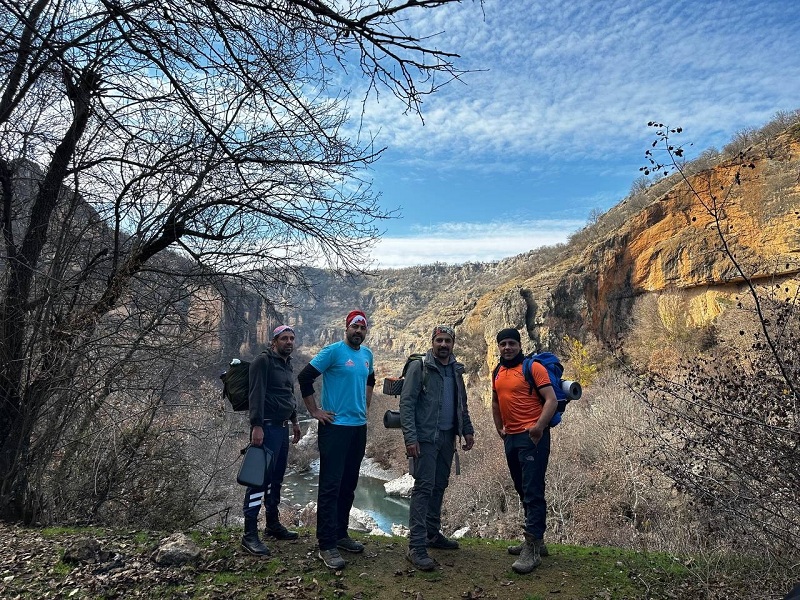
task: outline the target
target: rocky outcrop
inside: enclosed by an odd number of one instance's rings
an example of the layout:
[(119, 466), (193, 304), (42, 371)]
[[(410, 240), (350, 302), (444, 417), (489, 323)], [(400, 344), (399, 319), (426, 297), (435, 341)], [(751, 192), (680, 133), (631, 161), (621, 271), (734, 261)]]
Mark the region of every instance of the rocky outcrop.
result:
[[(527, 334), (526, 349), (553, 348), (566, 333), (581, 340), (590, 334), (605, 342), (613, 342), (629, 328), (631, 308), (642, 294), (678, 291), (687, 299), (691, 320), (702, 325), (715, 319), (741, 290), (744, 279), (725, 249), (738, 261), (742, 271), (755, 285), (783, 283), (796, 290), (800, 259), (800, 132), (795, 131), (782, 137), (782, 151), (756, 158), (744, 165), (729, 162), (690, 177), (688, 183), (676, 177), (671, 187), (657, 186), (662, 192), (652, 197), (649, 204), (587, 242), (581, 252), (564, 255), (552, 263), (528, 263), (528, 276), (519, 275), (481, 297), (465, 321), (471, 330), (483, 333), (490, 367), (494, 361), (493, 334), (502, 327), (513, 326)], [(620, 211), (612, 209), (607, 218), (616, 219)], [(602, 218), (596, 228), (602, 232)]]
[(251, 357), (270, 344), (272, 330), (278, 325), (283, 323), (284, 317), (271, 305), (255, 294), (243, 291), (239, 288), (228, 290), (224, 298), (219, 294), (218, 303), (221, 318), (219, 325), (221, 343), (221, 349), (232, 356)]
[(400, 477), (386, 482), (384, 488), (387, 496), (392, 496), (410, 499), (414, 484), (414, 479), (408, 472)]

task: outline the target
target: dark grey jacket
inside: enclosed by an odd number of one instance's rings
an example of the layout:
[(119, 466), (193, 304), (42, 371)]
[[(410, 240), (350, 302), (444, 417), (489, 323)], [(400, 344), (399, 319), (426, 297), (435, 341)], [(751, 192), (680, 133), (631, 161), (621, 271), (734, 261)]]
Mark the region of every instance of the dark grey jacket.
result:
[(281, 356), (270, 348), (257, 356), (251, 363), (249, 370), (249, 412), (251, 426), (261, 426), (264, 420), (275, 420), (279, 421), (288, 420), (296, 414), (296, 403), (294, 393), (294, 381), (291, 357), (287, 361)]
[[(405, 445), (411, 445), (418, 442), (434, 443), (438, 435), (439, 414), (442, 406), (442, 398), (444, 381), (439, 365), (430, 349), (421, 361), (417, 360), (410, 364), (405, 377), (400, 398), (400, 415)], [(456, 406), (456, 432), (459, 437), (474, 433), (468, 410), (465, 386), (463, 381), (464, 365), (460, 363), (451, 355), (451, 362), (454, 366), (457, 393)], [(427, 373), (427, 378), (423, 378), (423, 368)]]

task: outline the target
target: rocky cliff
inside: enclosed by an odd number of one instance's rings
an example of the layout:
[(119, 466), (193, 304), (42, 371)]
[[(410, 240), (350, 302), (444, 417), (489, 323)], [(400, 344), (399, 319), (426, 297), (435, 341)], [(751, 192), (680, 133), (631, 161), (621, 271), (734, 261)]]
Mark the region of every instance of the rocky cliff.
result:
[(702, 325), (715, 319), (741, 289), (744, 279), (724, 250), (726, 245), (746, 276), (758, 285), (786, 281), (795, 288), (800, 267), (800, 127), (796, 126), (775, 139), (768, 152), (751, 151), (733, 159), (720, 158), (711, 168), (693, 170), (685, 165), (686, 178), (676, 174), (629, 197), (574, 237), (567, 246), (539, 250), (493, 264), (435, 265), (387, 271), (342, 281), (322, 272), (316, 272), (318, 298), (302, 297), (286, 320), (298, 325), (300, 341), (310, 352), (342, 336), (344, 315), (353, 308), (363, 308), (371, 318), (370, 346), (384, 356), (389, 370), (407, 353), (427, 348), (430, 328), (441, 321), (458, 327), (459, 352), (475, 376), (495, 361), (493, 337), (498, 329), (510, 325), (527, 333), (526, 348), (554, 348), (566, 333), (583, 341), (592, 336), (605, 343), (612, 343), (629, 329), (631, 309), (639, 296), (673, 290), (686, 295), (691, 321)]

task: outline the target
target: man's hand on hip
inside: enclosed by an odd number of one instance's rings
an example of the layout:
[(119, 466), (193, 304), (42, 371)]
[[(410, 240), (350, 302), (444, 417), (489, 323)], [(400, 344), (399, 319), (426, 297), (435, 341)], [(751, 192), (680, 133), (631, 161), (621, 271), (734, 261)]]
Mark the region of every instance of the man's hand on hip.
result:
[(313, 412), (312, 417), (318, 420), (321, 425), (329, 424), (333, 423), (335, 417), (335, 413), (328, 411), (323, 410), (320, 408), (318, 408)]

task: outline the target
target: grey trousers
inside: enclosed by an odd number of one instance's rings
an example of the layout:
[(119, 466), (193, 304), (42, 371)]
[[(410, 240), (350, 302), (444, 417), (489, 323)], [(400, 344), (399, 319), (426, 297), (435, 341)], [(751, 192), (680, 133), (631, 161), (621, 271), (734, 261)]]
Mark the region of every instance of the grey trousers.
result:
[(455, 428), (447, 431), (439, 431), (436, 443), (420, 443), (421, 456), (415, 460), (415, 482), (410, 501), (409, 522), (410, 533), (408, 545), (412, 548), (424, 548), (428, 537), (436, 535), (441, 530), (441, 510), (444, 493), (448, 485), (455, 446)]

